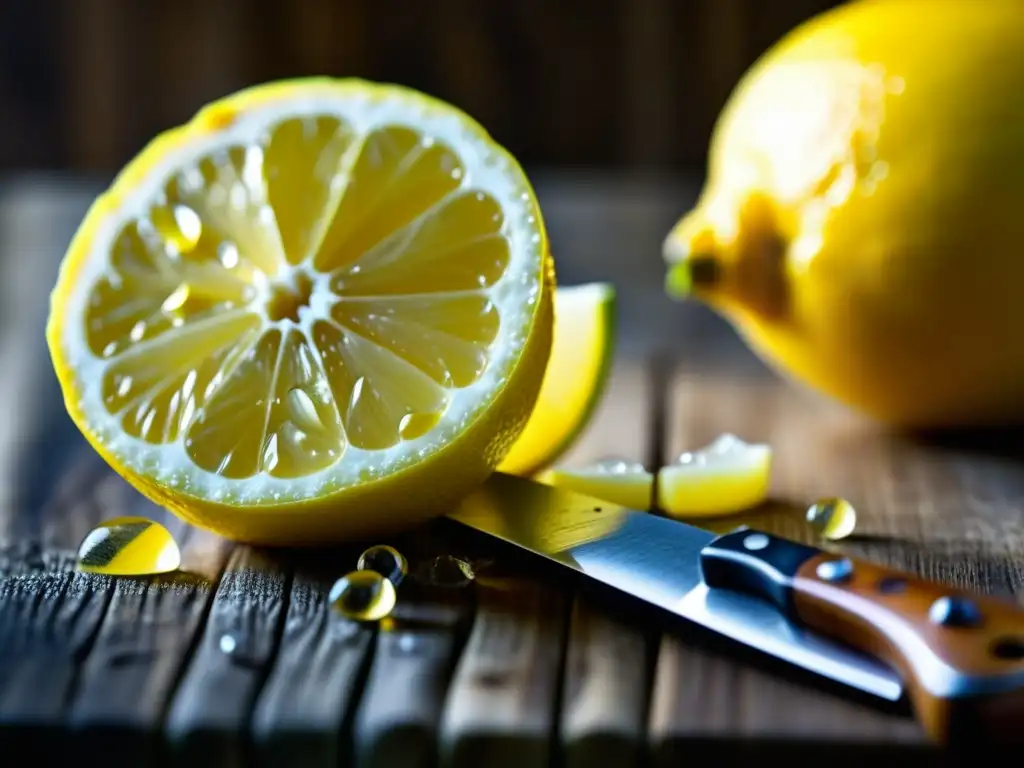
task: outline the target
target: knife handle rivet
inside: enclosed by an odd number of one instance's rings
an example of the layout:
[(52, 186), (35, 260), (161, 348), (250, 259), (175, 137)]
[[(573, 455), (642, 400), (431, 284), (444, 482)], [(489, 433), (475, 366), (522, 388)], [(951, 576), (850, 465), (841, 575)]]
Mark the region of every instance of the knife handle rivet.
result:
[(769, 537), (763, 533), (751, 533), (744, 538), (742, 543), (745, 549), (753, 551), (761, 550), (767, 547), (770, 542)]
[(816, 569), (817, 576), (824, 581), (833, 583), (845, 581), (850, 578), (853, 572), (853, 563), (849, 558), (843, 558), (825, 561), (819, 564)]
[(982, 620), (981, 612), (973, 602), (967, 598), (954, 596), (943, 596), (934, 601), (929, 610), (929, 618), (932, 623), (943, 626), (968, 628), (979, 625)]

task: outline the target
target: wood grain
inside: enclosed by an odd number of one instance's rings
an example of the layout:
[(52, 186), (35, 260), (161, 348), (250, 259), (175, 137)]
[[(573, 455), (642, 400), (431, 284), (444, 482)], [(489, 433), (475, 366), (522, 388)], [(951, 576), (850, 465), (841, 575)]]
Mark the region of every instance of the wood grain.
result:
[(923, 742), (918, 726), (908, 718), (881, 712), (875, 707), (860, 703), (844, 693), (824, 691), (803, 682), (785, 679), (793, 675), (780, 670), (768, 674), (760, 664), (731, 657), (707, 647), (666, 635), (660, 647), (650, 715), (650, 745), (652, 761), (655, 766), (680, 766), (696, 749), (713, 745), (718, 760), (761, 759), (770, 756), (862, 756), (872, 748), (890, 753), (921, 751)]
[(558, 704), (567, 616), (565, 595), (542, 584), (518, 578), (477, 579), (477, 608), (471, 635), (453, 676), (443, 718), (441, 752), (443, 764), (459, 768), (478, 765), (481, 755), (488, 755), (491, 763), (500, 766), (547, 765), (550, 758)]
[(574, 605), (568, 642), (560, 731), (565, 765), (569, 768), (585, 768), (589, 766), (613, 765), (625, 768), (641, 764), (645, 751), (645, 736), (649, 689), (650, 638), (638, 627), (608, 613), (595, 598), (579, 597)]
[(360, 768), (382, 768), (393, 765), (429, 766), (434, 764), (437, 751), (439, 723), (452, 672), (462, 648), (473, 605), (472, 582), (440, 586), (427, 578), (429, 567), (436, 557), (450, 555), (467, 558), (464, 548), (440, 533), (435, 526), (427, 526), (391, 543), (409, 559), (410, 575), (399, 585), (399, 600), (392, 615), (377, 634), (372, 663), (355, 719), (353, 732), (354, 764)]
[(350, 568), (356, 557), (356, 551), (345, 549), (320, 555), (314, 561), (301, 564), (294, 575), (285, 622), (277, 657), (256, 704), (252, 722), (253, 760), (260, 766), (321, 766), (345, 764), (351, 749), (349, 733), (342, 726), (351, 721), (371, 656), (374, 628), (342, 618), (327, 608), (327, 595), (333, 580)]
[(290, 571), (280, 557), (245, 546), (238, 546), (233, 552), (215, 594), (209, 616), (194, 656), (173, 698), (165, 727), (171, 764), (191, 768), (237, 764), (245, 759), (245, 737), (254, 704), (277, 650), (286, 610)]
[[(580, 597), (574, 601), (568, 641), (559, 727), (560, 749), (568, 768), (615, 764), (623, 768), (639, 764), (643, 751), (646, 712), (649, 693), (649, 667), (654, 638), (644, 629), (601, 610), (597, 596)], [(658, 447), (653, 443), (656, 393), (648, 366), (628, 359), (618, 359), (591, 426), (559, 463), (565, 466), (584, 466), (596, 460), (616, 456), (653, 466), (658, 460)]]
[[(0, 693), (0, 748), (19, 746), (31, 749), (45, 759), (58, 759), (67, 745), (58, 734), (81, 662), (94, 642), (115, 585), (109, 577), (74, 572), (74, 552), (82, 531), (91, 528), (102, 516), (95, 497), (94, 475), (85, 473), (72, 493), (77, 503), (69, 507), (56, 498), (42, 510), (44, 527), (46, 548), (41, 538), (26, 537), (8, 549), (8, 556), (1, 559), (4, 578), (0, 582)], [(31, 530), (28, 525), (11, 525), (11, 530)]]
[[(113, 594), (95, 642), (82, 667), (68, 716), (68, 726), (74, 731), (75, 748), (85, 754), (103, 753), (105, 764), (130, 766), (157, 761), (166, 705), (181, 676), (207, 612), (229, 550), (223, 540), (193, 529), (185, 529), (179, 537), (182, 553), (181, 572), (154, 578), (116, 578)], [(149, 517), (159, 518), (162, 512), (154, 507)], [(141, 510), (125, 508), (124, 512), (136, 514)], [(124, 485), (126, 493), (135, 493)]]

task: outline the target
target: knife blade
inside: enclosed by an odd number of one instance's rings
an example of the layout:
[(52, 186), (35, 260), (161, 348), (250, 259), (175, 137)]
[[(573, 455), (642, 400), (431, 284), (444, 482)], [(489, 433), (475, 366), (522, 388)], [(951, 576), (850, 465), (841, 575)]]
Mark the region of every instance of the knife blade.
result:
[(1024, 736), (1024, 611), (1009, 602), (956, 590), (906, 574), (746, 528), (718, 536), (694, 526), (503, 473), (496, 473), (448, 515), (454, 521), (524, 549), (760, 651), (885, 700), (896, 701), (906, 694), (927, 734), (941, 743), (983, 737), (1014, 742)]

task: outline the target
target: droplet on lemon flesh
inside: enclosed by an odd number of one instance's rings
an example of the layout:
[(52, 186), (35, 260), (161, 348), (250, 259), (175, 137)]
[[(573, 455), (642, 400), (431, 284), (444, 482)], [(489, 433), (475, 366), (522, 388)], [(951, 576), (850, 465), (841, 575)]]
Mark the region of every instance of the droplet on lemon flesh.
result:
[(160, 523), (141, 517), (119, 517), (105, 521), (88, 533), (79, 546), (77, 557), (77, 567), (79, 571), (118, 576), (140, 576), (160, 574), (177, 570), (181, 562), (180, 550), (171, 533)]
[(761, 444), (749, 444), (732, 434), (724, 434), (702, 449), (681, 454), (676, 462), (659, 470), (657, 482), (658, 507), (668, 514), (679, 517), (725, 515), (747, 510), (763, 502), (768, 494), (772, 453), (769, 446)]
[(633, 509), (647, 510), (652, 506), (653, 475), (639, 463), (622, 459), (606, 459), (581, 468), (556, 468), (544, 473), (544, 481), (559, 488), (580, 493)]
[(501, 321), (487, 291), (504, 275), (511, 254), (501, 208), (493, 197), (467, 183), (459, 157), (443, 144), (403, 127), (381, 127), (361, 137), (339, 117), (290, 118), (273, 125), (259, 143), (214, 151), (168, 179), (148, 206), (122, 227), (115, 240), (109, 272), (95, 283), (88, 301), (85, 336), (92, 353), (106, 361), (102, 382), (104, 404), (127, 434), (156, 446), (181, 441), (188, 459), (202, 469), (236, 480), (264, 473), (279, 478), (301, 477), (335, 464), (347, 450), (376, 451), (421, 438), (440, 422), (455, 390), (473, 385), (484, 372)]
[(830, 540), (839, 540), (847, 537), (853, 533), (857, 524), (857, 514), (853, 505), (845, 499), (837, 497), (818, 499), (807, 511), (805, 520), (824, 538)]

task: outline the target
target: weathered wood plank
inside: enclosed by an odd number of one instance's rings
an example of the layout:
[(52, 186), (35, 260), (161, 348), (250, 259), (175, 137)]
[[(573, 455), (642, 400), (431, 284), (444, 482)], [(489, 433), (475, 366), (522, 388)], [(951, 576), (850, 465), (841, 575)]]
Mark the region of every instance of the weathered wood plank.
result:
[(681, 766), (698, 746), (714, 744), (716, 758), (725, 762), (742, 758), (821, 756), (821, 748), (844, 749), (844, 754), (865, 756), (864, 751), (902, 747), (916, 753), (924, 749), (918, 727), (910, 718), (894, 716), (831, 691), (820, 690), (788, 680), (784, 668), (768, 671), (666, 635), (661, 645), (650, 718), (652, 763), (656, 766)]
[(437, 526), (427, 526), (392, 543), (409, 558), (410, 576), (399, 588), (399, 601), (390, 619), (383, 623), (375, 643), (373, 660), (353, 727), (354, 761), (359, 768), (383, 768), (394, 765), (413, 766), (430, 766), (434, 764), (438, 739), (438, 725), (452, 671), (461, 648), (472, 606), (472, 583), (439, 585), (429, 580), (429, 567), (435, 557), (452, 554), (472, 560), (461, 546), (439, 532)]
[(166, 725), (166, 735), (170, 763), (187, 767), (236, 765), (246, 758), (246, 733), (255, 701), (276, 653), (286, 612), (290, 572), (281, 556), (245, 546), (235, 547), (215, 594), (208, 619), (194, 655), (172, 700)]
[(607, 613), (594, 598), (580, 598), (575, 602), (568, 645), (562, 713), (560, 726), (565, 765), (569, 768), (586, 768), (590, 766), (613, 765), (623, 768), (642, 764), (649, 690), (650, 638), (641, 629)]
[(258, 765), (277, 768), (294, 767), (335, 766), (347, 763), (351, 749), (349, 727), (369, 662), (375, 635), (374, 627), (344, 619), (330, 610), (326, 597), (334, 580), (353, 567), (358, 551), (349, 548), (325, 554), (317, 553), (315, 562), (303, 561), (294, 574), (281, 643), (273, 667), (256, 704), (252, 722), (253, 760)]
[(81, 660), (92, 646), (114, 587), (111, 578), (75, 572), (74, 550), (82, 533), (97, 523), (102, 515), (91, 484), (92, 475), (88, 472), (76, 477), (84, 483), (68, 493), (77, 501), (70, 506), (58, 495), (32, 520), (11, 527), (26, 532), (43, 526), (45, 542), (52, 548), (42, 548), (39, 538), (22, 538), (15, 546), (16, 559), (8, 560), (8, 575), (0, 580), (0, 748), (19, 746), (32, 750), (44, 760), (56, 760), (63, 746), (59, 732)]
[(558, 714), (568, 603), (565, 591), (535, 581), (518, 578), (489, 578), (477, 580), (477, 608), (472, 631), (452, 680), (441, 727), (442, 764), (457, 767), (479, 765), (480, 755), (488, 755), (489, 763), (501, 766), (548, 765)]
[[(94, 644), (80, 671), (77, 689), (67, 718), (74, 735), (76, 748), (89, 755), (102, 751), (106, 765), (138, 766), (156, 764), (159, 752), (160, 734), (167, 705), (199, 634), (231, 546), (220, 537), (187, 527), (178, 538), (182, 554), (182, 567), (177, 573), (151, 578), (116, 578), (112, 599)], [(139, 503), (123, 513), (139, 514), (146, 501), (139, 499)], [(153, 506), (151, 517), (158, 518), (162, 512)], [(118, 514), (117, 509), (108, 509), (108, 515)]]
[[(572, 611), (559, 729), (560, 749), (566, 765), (572, 768), (613, 764), (625, 768), (637, 764), (642, 755), (649, 684), (648, 671), (652, 638), (641, 628), (607, 616), (593, 599), (577, 599)], [(653, 466), (659, 448), (652, 443), (656, 395), (650, 367), (620, 356), (608, 383), (607, 389), (590, 425), (559, 464), (578, 467), (614, 455)]]

